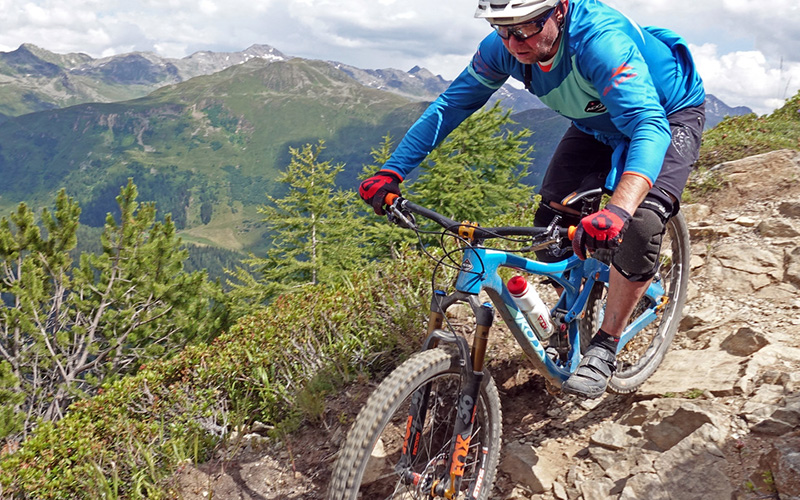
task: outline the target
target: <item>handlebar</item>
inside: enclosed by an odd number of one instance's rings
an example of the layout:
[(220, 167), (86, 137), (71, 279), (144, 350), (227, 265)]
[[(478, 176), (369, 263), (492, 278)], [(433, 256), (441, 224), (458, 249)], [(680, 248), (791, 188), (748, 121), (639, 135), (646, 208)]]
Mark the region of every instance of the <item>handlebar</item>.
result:
[(439, 213), (416, 204), (393, 193), (388, 193), (385, 198), (389, 220), (401, 226), (412, 229), (416, 228), (416, 223), (410, 214), (416, 214), (431, 220), (450, 232), (469, 240), (483, 240), (501, 237), (521, 236), (538, 237), (546, 235), (556, 238), (567, 237), (571, 239), (575, 231), (576, 227), (564, 228), (556, 226), (546, 227), (509, 226), (491, 227), (481, 227), (476, 224), (465, 222), (457, 222)]

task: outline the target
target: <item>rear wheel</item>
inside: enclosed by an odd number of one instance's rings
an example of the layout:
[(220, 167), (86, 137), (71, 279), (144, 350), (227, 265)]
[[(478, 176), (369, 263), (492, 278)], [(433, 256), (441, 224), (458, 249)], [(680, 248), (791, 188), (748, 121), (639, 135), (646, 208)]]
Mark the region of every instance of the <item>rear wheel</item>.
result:
[(578, 326), (580, 337), (581, 354), (583, 354), (588, 350), (591, 339), (601, 326), (606, 302), (606, 296), (607, 288), (605, 283), (601, 282), (595, 282), (587, 300), (586, 308), (584, 313), (578, 320)]
[[(659, 280), (665, 292), (657, 311), (657, 318), (630, 340), (617, 355), (617, 369), (608, 386), (611, 391), (620, 394), (631, 393), (640, 387), (658, 368), (670, 346), (678, 329), (686, 297), (689, 275), (690, 245), (688, 231), (683, 215), (679, 213), (667, 222), (660, 255), (660, 267), (654, 280)], [(581, 345), (584, 346), (601, 325), (606, 302), (607, 288), (604, 283), (595, 283), (588, 302), (585, 315), (579, 326), (581, 334)], [(649, 298), (644, 297), (634, 309), (631, 318), (635, 319), (652, 305)]]
[[(351, 430), (334, 468), (329, 493), (329, 500), (384, 499), (416, 499), (429, 498), (430, 488), (435, 480), (446, 476), (454, 423), (458, 410), (457, 402), (461, 387), (459, 358), (439, 348), (417, 353), (388, 376), (370, 397)], [(474, 419), (474, 425), (464, 469), (460, 493), (474, 495), (468, 498), (485, 499), (489, 497), (500, 453), (501, 427), (501, 414), (499, 397), (492, 378), (486, 375), (482, 385)], [(407, 484), (395, 470), (404, 446), (410, 405), (418, 389), (430, 384), (426, 418), (415, 461), (410, 466), (410, 471), (418, 475), (418, 484)]]

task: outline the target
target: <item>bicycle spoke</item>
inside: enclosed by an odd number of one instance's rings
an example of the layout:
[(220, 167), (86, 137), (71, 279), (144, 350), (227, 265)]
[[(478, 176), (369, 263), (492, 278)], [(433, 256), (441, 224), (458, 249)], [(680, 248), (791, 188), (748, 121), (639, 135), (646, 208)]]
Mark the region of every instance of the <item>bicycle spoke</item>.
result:
[(669, 348), (679, 325), (688, 282), (689, 262), (690, 251), (687, 230), (683, 217), (679, 214), (667, 222), (667, 230), (664, 235), (656, 280), (660, 280), (664, 295), (659, 298), (643, 298), (636, 307), (631, 317), (635, 319), (642, 314), (656, 314), (655, 319), (628, 341), (617, 357), (618, 363), (617, 370), (609, 385), (612, 391), (625, 394), (633, 391), (644, 383), (660, 364)]
[[(383, 431), (372, 453), (361, 490), (363, 498), (412, 499), (429, 497), (429, 489), (435, 480), (441, 480), (449, 476), (449, 455), (452, 443), (453, 426), (457, 413), (456, 403), (461, 387), (459, 374), (450, 374), (428, 382), (431, 384), (419, 449), (407, 469), (420, 477), (418, 485), (408, 484), (401, 473), (394, 471), (394, 464), (399, 462), (405, 437), (411, 397), (402, 403)], [(475, 475), (482, 464), (482, 449), (487, 446), (483, 418), (479, 416), (472, 431), (469, 449), (465, 464), (465, 475), (461, 489), (469, 487), (476, 481)]]

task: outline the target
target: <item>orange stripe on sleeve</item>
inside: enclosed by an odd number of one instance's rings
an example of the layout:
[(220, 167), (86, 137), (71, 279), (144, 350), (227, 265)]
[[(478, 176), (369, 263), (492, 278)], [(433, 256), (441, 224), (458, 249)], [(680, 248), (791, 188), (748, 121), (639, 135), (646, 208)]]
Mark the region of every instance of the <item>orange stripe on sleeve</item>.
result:
[(648, 184), (651, 189), (653, 187), (653, 183), (646, 175), (636, 172), (623, 172), (622, 176), (623, 175), (634, 175), (639, 177), (645, 180)]

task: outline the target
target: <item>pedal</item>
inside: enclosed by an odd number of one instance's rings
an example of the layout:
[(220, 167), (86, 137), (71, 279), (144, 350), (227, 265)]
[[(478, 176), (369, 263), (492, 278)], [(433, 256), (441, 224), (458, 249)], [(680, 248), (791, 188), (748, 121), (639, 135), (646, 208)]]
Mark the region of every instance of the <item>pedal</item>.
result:
[(550, 382), (549, 380), (545, 379), (545, 387), (547, 391), (551, 396), (555, 396), (561, 394), (561, 389)]

